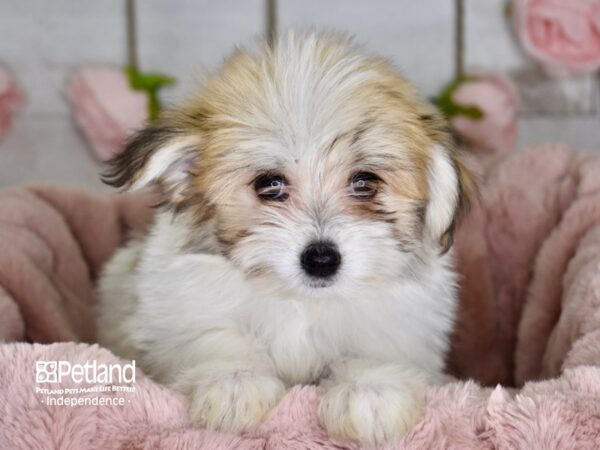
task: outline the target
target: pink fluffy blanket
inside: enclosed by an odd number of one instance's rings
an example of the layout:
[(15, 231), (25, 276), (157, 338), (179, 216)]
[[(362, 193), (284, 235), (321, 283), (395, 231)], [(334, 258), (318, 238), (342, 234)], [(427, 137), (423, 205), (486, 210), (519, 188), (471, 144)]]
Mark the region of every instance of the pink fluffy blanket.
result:
[[(461, 307), (448, 368), (455, 376), (472, 377), (486, 386), (501, 382), (509, 387), (486, 388), (472, 381), (450, 381), (444, 386), (429, 388), (425, 418), (393, 448), (422, 449), (541, 449), (600, 448), (600, 158), (557, 147), (546, 147), (513, 154), (489, 168), (481, 191), (481, 200), (458, 230), (456, 250), (459, 269), (462, 274)], [(139, 228), (150, 219), (147, 195), (96, 195), (64, 188), (33, 187), (0, 192), (0, 339), (7, 341), (0, 346), (0, 449), (151, 449), (224, 448), (267, 449), (354, 448), (327, 438), (315, 415), (320, 392), (316, 387), (297, 387), (290, 391), (265, 424), (241, 437), (208, 432), (187, 421), (185, 399), (137, 372), (134, 393), (92, 392), (78, 397), (126, 398), (125, 405), (48, 406), (48, 394), (36, 392), (36, 387), (77, 388), (73, 381), (50, 385), (35, 382), (35, 366), (37, 361), (56, 361), (114, 363), (119, 359), (96, 345), (67, 342), (46, 345), (21, 342), (94, 341), (93, 286), (99, 269), (131, 228)]]

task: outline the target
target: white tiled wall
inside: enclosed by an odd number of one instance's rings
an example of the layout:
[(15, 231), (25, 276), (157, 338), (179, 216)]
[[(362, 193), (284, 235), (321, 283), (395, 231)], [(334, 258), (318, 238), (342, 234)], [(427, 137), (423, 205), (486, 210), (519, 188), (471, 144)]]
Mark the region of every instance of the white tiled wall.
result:
[(167, 72), (177, 77), (177, 84), (166, 91), (164, 97), (167, 102), (174, 102), (197, 86), (197, 76), (203, 71), (214, 70), (237, 45), (245, 43), (263, 33), (264, 27), (264, 0), (138, 0), (138, 22), (140, 66), (146, 70)]
[[(77, 183), (102, 189), (97, 175), (101, 168), (88, 153), (85, 142), (73, 125), (64, 95), (64, 87), (70, 72), (80, 64), (111, 64), (122, 67), (126, 62), (125, 0), (0, 0), (0, 60), (13, 70), (27, 97), (25, 109), (17, 115), (10, 135), (0, 143), (0, 187), (30, 181)], [(279, 29), (311, 26), (335, 28), (356, 35), (370, 49), (392, 58), (398, 67), (427, 95), (433, 95), (452, 77), (454, 70), (454, 0), (276, 0)], [(561, 141), (579, 148), (600, 150), (599, 77), (588, 77), (577, 80), (557, 81), (541, 75), (527, 57), (520, 52), (503, 13), (507, 0), (465, 0), (465, 60), (467, 70), (505, 72), (515, 80), (525, 101), (519, 139), (519, 145)], [(163, 92), (167, 103), (176, 101), (192, 89), (197, 71), (214, 69), (236, 44), (245, 43), (265, 31), (266, 0), (138, 0), (138, 37), (141, 69), (169, 73), (177, 78), (178, 85)]]
[(63, 90), (67, 76), (72, 68), (80, 64), (99, 63), (121, 64), (126, 58), (124, 9), (122, 0), (83, 1), (73, 0), (0, 0), (0, 62), (5, 63), (16, 73), (18, 80), (28, 96), (26, 114), (68, 114), (68, 107), (63, 98)]

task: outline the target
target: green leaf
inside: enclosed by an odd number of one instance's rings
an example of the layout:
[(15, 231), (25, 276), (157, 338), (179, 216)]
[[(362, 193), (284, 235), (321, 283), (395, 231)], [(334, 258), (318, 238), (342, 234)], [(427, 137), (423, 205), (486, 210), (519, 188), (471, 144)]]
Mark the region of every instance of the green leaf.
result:
[(453, 96), (458, 87), (465, 83), (471, 82), (477, 80), (477, 77), (469, 76), (464, 76), (453, 81), (446, 86), (434, 102), (446, 117), (450, 119), (456, 116), (465, 116), (477, 120), (481, 119), (483, 116), (483, 112), (475, 105), (465, 105), (454, 102)]
[(144, 91), (148, 94), (148, 116), (150, 120), (154, 120), (158, 118), (161, 110), (161, 106), (158, 94), (159, 90), (163, 87), (175, 84), (175, 79), (166, 75), (158, 73), (143, 73), (130, 66), (126, 66), (125, 71), (128, 77), (131, 88), (135, 90)]

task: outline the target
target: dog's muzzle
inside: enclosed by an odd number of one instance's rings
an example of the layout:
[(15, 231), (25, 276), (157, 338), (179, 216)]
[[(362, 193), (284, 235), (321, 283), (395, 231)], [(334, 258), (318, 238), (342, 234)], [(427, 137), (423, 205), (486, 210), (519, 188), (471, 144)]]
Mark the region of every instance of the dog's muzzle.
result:
[(302, 253), (300, 258), (302, 267), (305, 272), (312, 277), (319, 278), (327, 278), (333, 276), (337, 271), (341, 263), (341, 255), (333, 243), (326, 241), (317, 241), (309, 244)]

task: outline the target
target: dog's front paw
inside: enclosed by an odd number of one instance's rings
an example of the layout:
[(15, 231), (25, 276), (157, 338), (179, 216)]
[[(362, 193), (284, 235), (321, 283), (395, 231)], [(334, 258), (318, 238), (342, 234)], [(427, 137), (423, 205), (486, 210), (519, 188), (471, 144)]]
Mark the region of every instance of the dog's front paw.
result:
[(285, 392), (285, 386), (280, 380), (270, 374), (260, 373), (251, 369), (238, 369), (199, 377), (191, 392), (190, 416), (193, 420), (198, 421), (210, 429), (232, 432), (240, 432), (258, 425), (277, 404)]
[[(406, 433), (422, 416), (424, 410), (426, 385), (423, 378), (412, 372), (396, 370), (387, 370), (379, 371), (375, 370), (361, 373), (355, 379), (335, 380), (329, 387), (321, 401), (319, 411), (322, 422), (330, 435), (343, 441), (358, 441), (365, 447), (373, 447), (392, 442)], [(397, 378), (387, 378), (390, 374)]]

